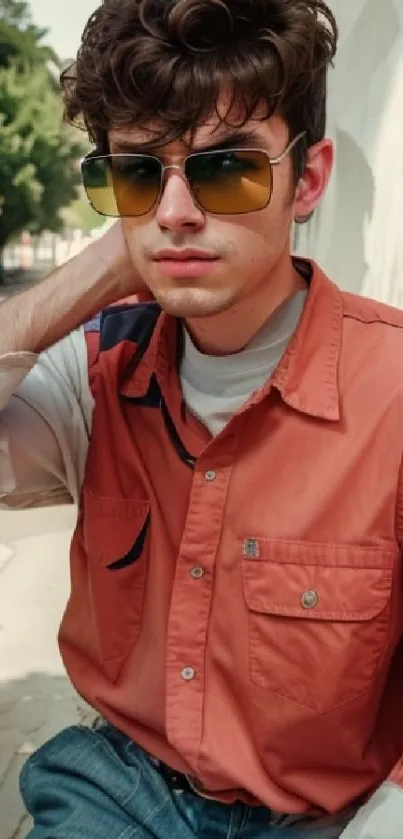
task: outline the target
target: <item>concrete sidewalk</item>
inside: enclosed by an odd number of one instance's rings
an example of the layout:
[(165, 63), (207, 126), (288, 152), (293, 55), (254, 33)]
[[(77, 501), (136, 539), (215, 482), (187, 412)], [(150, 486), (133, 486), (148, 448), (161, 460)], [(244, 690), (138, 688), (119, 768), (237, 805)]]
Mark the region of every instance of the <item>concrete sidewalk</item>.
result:
[(68, 550), (76, 513), (74, 508), (54, 508), (20, 513), (0, 512), (0, 839), (24, 839), (30, 827), (19, 793), (17, 778), (27, 755), (65, 726), (90, 719), (93, 714), (75, 693), (66, 678), (57, 645), (57, 628), (67, 600), (69, 585)]

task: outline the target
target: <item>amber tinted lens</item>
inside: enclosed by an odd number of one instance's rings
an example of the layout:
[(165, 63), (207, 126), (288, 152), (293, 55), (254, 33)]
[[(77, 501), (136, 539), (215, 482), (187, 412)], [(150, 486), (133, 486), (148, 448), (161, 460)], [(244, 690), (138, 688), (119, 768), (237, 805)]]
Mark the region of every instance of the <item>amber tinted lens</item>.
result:
[(98, 213), (110, 217), (137, 217), (148, 213), (154, 206), (159, 197), (162, 173), (162, 167), (157, 158), (145, 155), (111, 155), (107, 156), (87, 158), (83, 163), (82, 169), (84, 186), (91, 205)]
[(186, 163), (186, 174), (195, 196), (200, 205), (208, 212), (216, 214), (240, 214), (260, 210), (267, 206), (270, 201), (272, 192), (272, 170), (269, 158), (263, 151), (230, 150), (196, 154), (189, 157)]

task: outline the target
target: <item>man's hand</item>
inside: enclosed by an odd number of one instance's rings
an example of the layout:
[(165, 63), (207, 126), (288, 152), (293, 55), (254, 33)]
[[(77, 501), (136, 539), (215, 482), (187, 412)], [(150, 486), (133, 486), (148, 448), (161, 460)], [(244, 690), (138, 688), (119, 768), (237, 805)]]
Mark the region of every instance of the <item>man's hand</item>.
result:
[(114, 277), (116, 282), (116, 300), (139, 294), (149, 294), (147, 289), (142, 280), (136, 272), (127, 249), (121, 221), (119, 220), (99, 239), (89, 246), (100, 261), (110, 276)]
[(341, 834), (340, 839), (403, 839), (403, 789), (391, 783), (384, 783), (364, 806), (359, 809), (356, 815)]

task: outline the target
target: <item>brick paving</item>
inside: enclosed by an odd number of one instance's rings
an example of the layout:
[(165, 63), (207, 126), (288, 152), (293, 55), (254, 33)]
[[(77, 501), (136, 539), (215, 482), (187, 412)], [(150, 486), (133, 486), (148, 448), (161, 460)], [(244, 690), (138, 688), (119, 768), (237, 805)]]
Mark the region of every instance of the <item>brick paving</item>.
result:
[(21, 767), (29, 754), (58, 731), (71, 724), (90, 720), (92, 713), (75, 693), (65, 675), (56, 640), (58, 625), (67, 599), (69, 582), (68, 551), (75, 514), (73, 507), (18, 513), (0, 512), (0, 839), (24, 839), (31, 828), (19, 794), (18, 780)]

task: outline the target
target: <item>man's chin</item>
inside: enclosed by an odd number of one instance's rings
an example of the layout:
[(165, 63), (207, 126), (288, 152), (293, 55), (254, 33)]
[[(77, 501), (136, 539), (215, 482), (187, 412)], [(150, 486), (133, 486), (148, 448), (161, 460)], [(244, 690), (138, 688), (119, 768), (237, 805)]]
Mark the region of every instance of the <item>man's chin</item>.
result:
[(229, 293), (225, 294), (201, 289), (171, 289), (169, 290), (154, 290), (154, 295), (156, 300), (164, 311), (169, 315), (186, 320), (191, 319), (213, 317), (229, 309), (233, 303), (233, 297)]

